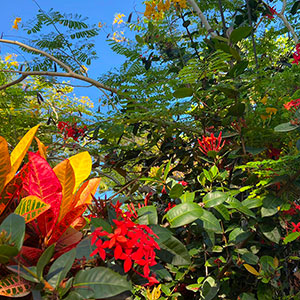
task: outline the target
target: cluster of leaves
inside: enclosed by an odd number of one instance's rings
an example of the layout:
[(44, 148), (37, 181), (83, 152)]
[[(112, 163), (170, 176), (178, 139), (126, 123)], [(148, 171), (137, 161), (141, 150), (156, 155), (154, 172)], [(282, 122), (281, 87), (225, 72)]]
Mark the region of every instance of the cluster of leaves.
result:
[[(52, 169), (43, 157), (45, 147), (39, 142), (39, 154), (29, 153), (28, 160), (15, 176), (26, 151), (16, 160), (14, 152), (10, 156), (10, 168), (6, 167), (9, 156), (6, 150), (4, 190), (11, 188), (17, 189), (1, 198), (0, 208), (5, 208), (3, 218), (13, 211), (25, 217), (27, 235), (23, 238), (25, 229), (24, 220), (15, 215), (9, 215), (1, 225), (4, 229), (0, 236), (3, 249), (6, 276), (2, 279), (0, 292), (6, 296), (31, 291), (34, 297), (51, 297), (71, 299), (106, 298), (131, 290), (136, 299), (257, 299), (296, 299), (300, 298), (299, 273), (300, 246), (299, 197), (299, 69), (296, 57), (292, 55), (299, 47), (286, 33), (290, 30), (286, 23), (298, 29), (297, 14), (299, 4), (287, 0), (284, 23), (280, 23), (279, 13), (262, 1), (249, 0), (246, 4), (236, 1), (201, 1), (200, 9), (206, 12), (215, 34), (207, 36), (207, 31), (199, 25), (198, 15), (193, 15), (186, 4), (194, 1), (175, 1), (169, 8), (168, 1), (149, 1), (144, 22), (127, 24), (131, 30), (138, 30), (135, 40), (124, 43), (111, 42), (112, 49), (127, 58), (119, 71), (102, 76), (99, 81), (115, 91), (105, 100), (113, 109), (105, 114), (95, 113), (96, 122), (86, 135), (94, 142), (88, 146), (94, 157), (93, 170), (110, 180), (110, 189), (115, 192), (108, 199), (101, 196), (91, 198), (92, 181), (98, 186), (97, 178), (78, 186), (90, 174), (92, 162), (84, 162), (78, 173), (76, 165), (87, 154), (80, 154), (62, 162)], [(72, 25), (58, 13), (50, 12), (51, 19), (44, 12), (37, 16), (36, 34), (45, 25), (60, 24), (76, 31), (85, 28), (80, 22)], [(34, 244), (39, 246), (34, 247), (35, 261), (26, 260), (26, 249)], [(35, 44), (48, 51), (51, 45), (44, 43), (45, 35), (35, 39)], [(23, 224), (18, 232), (8, 226), (12, 219)], [(65, 63), (71, 57), (63, 57), (57, 48), (50, 51)], [(92, 214), (91, 221), (82, 217), (88, 204)], [(41, 192), (49, 189), (57, 201)], [(57, 32), (51, 36), (56, 40), (63, 37)], [(159, 17), (154, 17), (161, 7), (164, 13)], [(69, 65), (78, 71), (73, 59)], [(36, 182), (46, 185), (37, 190)], [(36, 180), (41, 172), (44, 181)], [(15, 260), (22, 266), (11, 266)], [(143, 238), (150, 242), (143, 245)], [(95, 237), (91, 245), (90, 235)]]

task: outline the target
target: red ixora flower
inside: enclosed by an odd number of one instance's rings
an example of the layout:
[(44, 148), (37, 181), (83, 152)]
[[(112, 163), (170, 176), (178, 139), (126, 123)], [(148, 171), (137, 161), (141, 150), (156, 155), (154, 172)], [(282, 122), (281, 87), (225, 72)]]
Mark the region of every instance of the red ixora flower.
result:
[(206, 155), (209, 151), (213, 151), (218, 152), (222, 149), (225, 143), (225, 141), (224, 140), (222, 144), (222, 131), (220, 131), (219, 136), (216, 138), (212, 132), (211, 135), (212, 136), (202, 136), (202, 140), (197, 139), (200, 147), (199, 146), (200, 151)]
[[(157, 264), (155, 257), (156, 257), (155, 250), (160, 249), (155, 239), (159, 237), (153, 232), (151, 228), (146, 225), (136, 223), (131, 220), (137, 218), (137, 214), (133, 206), (134, 205), (128, 206), (129, 211), (123, 212), (120, 207), (120, 203), (118, 202), (112, 206), (116, 210), (117, 219), (113, 220), (115, 226), (113, 226), (113, 232), (109, 233), (103, 230), (101, 227), (96, 229), (92, 234), (92, 238), (91, 243), (96, 245), (97, 248), (91, 253), (91, 256), (98, 254), (105, 261), (107, 254), (111, 257), (113, 256), (115, 260), (119, 260), (123, 261), (124, 272), (128, 272), (132, 270), (141, 276), (148, 280), (148, 286), (157, 283), (155, 277), (149, 268)], [(142, 269), (142, 274), (137, 270)]]
[(274, 19), (274, 15), (277, 15), (277, 13), (274, 7), (276, 6), (270, 7), (269, 5), (268, 8), (270, 12), (271, 13), (269, 13), (266, 15), (269, 20), (270, 20)]
[(292, 224), (294, 228), (293, 228), (292, 232), (300, 232), (300, 223), (299, 221), (296, 225), (293, 221), (291, 224)]
[(87, 131), (87, 126), (82, 127), (78, 127), (77, 124), (77, 123), (72, 124), (68, 122), (59, 121), (57, 126), (60, 131), (63, 135), (65, 140), (69, 137), (73, 138), (75, 140), (73, 141), (78, 141), (79, 138), (84, 136), (86, 131)]
[(185, 187), (186, 186), (189, 184), (187, 182), (182, 180), (183, 181), (179, 181), (178, 184), (180, 184)]
[(296, 112), (298, 109), (300, 105), (300, 99), (295, 99), (297, 100), (293, 100), (283, 105), (285, 109), (287, 109), (289, 111)]
[(299, 42), (296, 46), (296, 50), (293, 54), (294, 61), (292, 61), (293, 64), (297, 64), (297, 66), (300, 60), (300, 44)]

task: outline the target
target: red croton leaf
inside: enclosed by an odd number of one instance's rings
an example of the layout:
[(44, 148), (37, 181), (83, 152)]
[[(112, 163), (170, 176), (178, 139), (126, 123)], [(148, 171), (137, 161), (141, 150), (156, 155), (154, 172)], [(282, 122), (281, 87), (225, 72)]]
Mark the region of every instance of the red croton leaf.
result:
[(45, 236), (54, 225), (58, 217), (62, 198), (62, 188), (60, 183), (57, 177), (52, 169), (46, 160), (39, 155), (35, 153), (29, 152), (28, 155), (29, 159), (28, 166), (28, 174), (24, 183), (24, 189), (29, 195), (33, 195), (37, 196), (46, 203), (51, 205), (51, 208), (45, 213), (38, 217), (38, 223), (42, 234)]

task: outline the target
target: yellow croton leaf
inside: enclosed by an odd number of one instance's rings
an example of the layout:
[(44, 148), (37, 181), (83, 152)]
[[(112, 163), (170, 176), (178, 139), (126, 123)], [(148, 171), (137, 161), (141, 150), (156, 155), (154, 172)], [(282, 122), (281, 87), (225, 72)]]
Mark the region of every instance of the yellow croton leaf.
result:
[(11, 168), (10, 172), (7, 177), (6, 179), (6, 183), (7, 183), (13, 178), (19, 167), (30, 146), (35, 135), (39, 127), (39, 125), (37, 125), (29, 130), (20, 141), (17, 145), (12, 152), (10, 156)]
[(10, 173), (11, 168), (10, 157), (8, 149), (8, 145), (6, 141), (3, 137), (0, 137), (0, 194), (1, 192), (5, 186), (6, 180), (7, 175)]
[(16, 17), (18, 18), (15, 18), (12, 28), (18, 30), (19, 29), (18, 25), (21, 21), (22, 19), (20, 17)]
[(159, 299), (159, 298), (161, 295), (161, 284), (158, 286), (153, 288), (152, 293), (148, 287), (147, 291), (147, 300), (155, 300)]
[(57, 165), (53, 170), (55, 173), (61, 184), (62, 188), (62, 200), (59, 213), (58, 222), (63, 218), (72, 207), (73, 197), (73, 192), (75, 184), (75, 176), (74, 171), (69, 160), (67, 159)]
[(250, 265), (246, 264), (243, 264), (243, 265), (247, 270), (247, 271), (256, 276), (260, 276), (259, 272), (257, 272), (255, 268)]
[(46, 147), (36, 136), (35, 139), (38, 145), (38, 149), (40, 156), (44, 158), (46, 161), (47, 157), (47, 150), (48, 146)]
[(92, 168), (92, 160), (90, 154), (86, 151), (81, 153), (80, 153), (71, 157), (68, 159), (70, 162), (74, 172), (75, 176), (75, 185), (73, 191), (74, 194), (82, 182), (86, 179), (87, 179), (91, 172)]
[(75, 196), (73, 205), (76, 207), (83, 205), (90, 205), (92, 202), (92, 194), (93, 196), (96, 192), (99, 186), (101, 179), (99, 178), (93, 178), (83, 184), (78, 191)]

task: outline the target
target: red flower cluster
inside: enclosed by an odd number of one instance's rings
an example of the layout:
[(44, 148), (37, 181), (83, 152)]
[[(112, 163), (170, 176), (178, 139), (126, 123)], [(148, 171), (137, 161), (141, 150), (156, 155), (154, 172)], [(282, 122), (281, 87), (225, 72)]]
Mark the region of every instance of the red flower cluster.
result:
[(297, 66), (300, 60), (300, 43), (296, 45), (296, 52), (294, 53), (293, 54), (294, 61), (291, 63), (295, 64), (296, 62)]
[(203, 136), (201, 142), (198, 138), (199, 147), (200, 151), (206, 155), (209, 151), (213, 151), (218, 152), (222, 149), (225, 143), (225, 141), (224, 140), (222, 144), (222, 132), (220, 132), (218, 138), (215, 137), (213, 133), (209, 136), (207, 137)]
[[(160, 249), (154, 238), (159, 238), (147, 225), (145, 225), (134, 223), (131, 219), (135, 217), (131, 212), (125, 212), (124, 214), (120, 208), (121, 204), (117, 203), (114, 207), (117, 214), (117, 219), (113, 220), (115, 227), (113, 233), (109, 233), (103, 230), (101, 227), (96, 229), (92, 234), (92, 244), (94, 244), (98, 247), (90, 254), (92, 256), (98, 253), (104, 261), (108, 252), (113, 252), (114, 258), (117, 260), (124, 260), (124, 272), (132, 270), (149, 281), (149, 284), (158, 283), (154, 275), (150, 276), (150, 267), (156, 265), (155, 256), (155, 249)], [(142, 267), (143, 271), (143, 275), (136, 270), (136, 267)], [(104, 241), (102, 240), (108, 238)]]
[(86, 131), (87, 131), (87, 126), (82, 127), (78, 127), (77, 124), (78, 123), (71, 124), (68, 122), (64, 122), (60, 121), (57, 126), (60, 131), (64, 136), (65, 141), (68, 137), (74, 138), (73, 139), (77, 142), (79, 138), (84, 136)]
[(187, 182), (182, 180), (183, 181), (179, 181), (178, 184), (180, 184), (184, 187), (188, 185), (188, 183)]
[(167, 208), (163, 211), (165, 212), (167, 212), (177, 205), (173, 204), (175, 203), (171, 203), (169, 202)]
[(291, 224), (292, 224), (294, 228), (293, 228), (292, 232), (300, 232), (300, 223), (299, 221), (296, 225), (293, 221)]
[[(298, 214), (300, 211), (300, 205), (298, 205), (294, 203), (293, 203), (291, 208), (289, 210), (281, 212), (284, 214), (282, 215), (288, 215), (292, 216)], [(298, 210), (299, 212), (296, 211)]]
[[(285, 109), (287, 109), (289, 111), (296, 112), (298, 109), (300, 105), (300, 99), (295, 99), (297, 100), (293, 100), (283, 105)], [(300, 60), (300, 57), (299, 58)]]
[(268, 8), (270, 12), (270, 13), (266, 15), (269, 20), (270, 20), (274, 19), (274, 15), (278, 14), (277, 13), (275, 9), (274, 10), (274, 6), (272, 7), (268, 6)]

